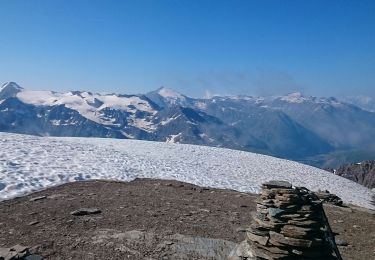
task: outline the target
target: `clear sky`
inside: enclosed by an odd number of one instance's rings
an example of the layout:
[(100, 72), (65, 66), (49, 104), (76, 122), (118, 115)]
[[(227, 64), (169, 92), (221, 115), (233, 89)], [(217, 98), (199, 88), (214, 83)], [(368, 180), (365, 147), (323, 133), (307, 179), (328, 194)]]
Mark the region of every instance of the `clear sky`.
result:
[(375, 0), (354, 0), (350, 1), (338, 0), (311, 1), (307, 0), (284, 1), (257, 0), (225, 0), (136, 0), (132, 1), (86, 0), (0, 0), (0, 82), (13, 81), (28, 89), (75, 90), (87, 90), (98, 92), (143, 93), (164, 86), (172, 88), (189, 95), (202, 96), (206, 93), (221, 94), (283, 94), (294, 91), (320, 96), (341, 96), (358, 94), (375, 96)]

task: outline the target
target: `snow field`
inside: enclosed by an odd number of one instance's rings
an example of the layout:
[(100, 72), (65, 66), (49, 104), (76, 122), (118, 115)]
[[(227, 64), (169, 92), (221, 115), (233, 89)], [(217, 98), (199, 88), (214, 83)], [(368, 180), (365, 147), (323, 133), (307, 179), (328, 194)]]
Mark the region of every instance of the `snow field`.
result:
[(128, 181), (138, 178), (171, 179), (209, 187), (232, 189), (244, 192), (259, 192), (261, 183), (274, 179), (288, 181), (297, 186), (304, 186), (312, 190), (327, 190), (338, 195), (346, 202), (373, 209), (375, 208), (371, 203), (372, 191), (356, 183), (313, 167), (294, 162), (258, 154), (227, 149), (190, 145), (146, 141), (92, 138), (56, 137), (41, 137), (4, 133), (0, 133), (0, 200), (8, 199), (35, 191), (69, 182), (92, 179), (104, 179)]

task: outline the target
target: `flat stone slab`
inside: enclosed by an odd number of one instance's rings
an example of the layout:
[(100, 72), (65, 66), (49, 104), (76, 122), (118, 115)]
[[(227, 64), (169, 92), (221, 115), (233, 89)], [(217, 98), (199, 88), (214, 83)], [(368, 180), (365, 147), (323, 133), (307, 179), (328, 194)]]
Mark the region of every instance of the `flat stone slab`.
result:
[(269, 241), (269, 237), (268, 235), (264, 235), (264, 236), (254, 234), (250, 232), (247, 232), (247, 238), (251, 240), (252, 241), (254, 241), (262, 245), (267, 245), (268, 241)]
[(236, 248), (237, 244), (233, 242), (221, 239), (217, 239), (187, 236), (180, 234), (165, 235), (152, 232), (147, 232), (134, 230), (123, 232), (113, 229), (99, 229), (92, 238), (94, 244), (95, 244), (99, 247), (104, 247), (110, 243), (121, 249), (122, 247), (126, 254), (131, 250), (133, 257), (127, 259), (146, 259), (141, 251), (145, 248), (149, 248), (152, 253), (147, 259), (178, 259), (182, 260), (203, 259), (227, 260), (232, 250)]
[(37, 196), (39, 197), (34, 197), (29, 200), (30, 202), (42, 200), (48, 198), (45, 196)]
[(286, 181), (281, 181), (274, 180), (261, 184), (264, 186), (268, 188), (283, 188), (290, 189), (292, 188), (292, 184)]
[(305, 228), (292, 225), (285, 225), (285, 226), (281, 228), (281, 234), (283, 234), (285, 236), (295, 238), (312, 238), (317, 235), (317, 234), (319, 230), (314, 229), (310, 228)]
[(300, 239), (288, 237), (286, 237), (281, 234), (274, 232), (271, 231), (270, 233), (270, 237), (271, 241), (273, 240), (281, 244), (288, 245), (288, 246), (304, 248), (308, 248), (312, 247), (314, 241), (305, 239)]

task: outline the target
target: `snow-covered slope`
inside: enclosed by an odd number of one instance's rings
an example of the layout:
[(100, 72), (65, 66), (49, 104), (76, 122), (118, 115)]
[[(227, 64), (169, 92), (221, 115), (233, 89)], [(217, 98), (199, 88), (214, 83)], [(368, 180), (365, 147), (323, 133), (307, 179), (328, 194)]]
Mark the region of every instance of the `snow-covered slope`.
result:
[[(64, 105), (69, 108), (78, 111), (80, 114), (88, 119), (100, 124), (107, 125), (111, 125), (115, 124), (111, 118), (108, 118), (105, 113), (106, 109), (113, 109), (123, 111), (129, 113), (129, 116), (135, 118), (134, 114), (138, 111), (142, 111), (151, 115), (155, 113), (155, 111), (149, 103), (137, 96), (121, 96), (113, 94), (101, 95), (88, 92), (71, 92), (61, 93), (50, 91), (32, 91), (24, 90), (24, 91), (17, 93), (17, 98), (26, 104), (30, 104), (38, 106), (49, 106)], [(134, 125), (142, 128), (142, 124), (133, 123)], [(131, 121), (135, 123), (135, 120)]]
[(204, 186), (233, 189), (241, 191), (258, 192), (261, 183), (273, 179), (280, 179), (289, 181), (298, 186), (304, 186), (312, 190), (325, 189), (337, 194), (345, 201), (369, 208), (375, 208), (370, 202), (372, 194), (370, 190), (358, 184), (316, 168), (285, 160), (253, 153), (225, 149), (191, 145), (176, 144), (131, 140), (88, 138), (37, 137), (33, 136), (4, 133), (0, 133), (0, 200), (7, 199), (33, 191), (68, 182), (91, 179), (110, 179), (128, 181), (138, 177), (172, 179)]

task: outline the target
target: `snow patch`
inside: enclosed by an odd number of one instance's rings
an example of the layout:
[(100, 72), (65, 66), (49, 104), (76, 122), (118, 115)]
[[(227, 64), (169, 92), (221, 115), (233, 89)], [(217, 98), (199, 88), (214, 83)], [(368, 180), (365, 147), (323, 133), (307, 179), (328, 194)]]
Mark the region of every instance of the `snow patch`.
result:
[(160, 125), (164, 125), (163, 126), (168, 124), (176, 119), (177, 119), (181, 116), (179, 114), (178, 116), (167, 118), (167, 119), (160, 122)]
[(170, 136), (166, 138), (166, 143), (179, 143), (179, 141), (178, 141), (180, 137), (182, 134), (183, 133), (180, 133), (176, 135), (170, 135)]

